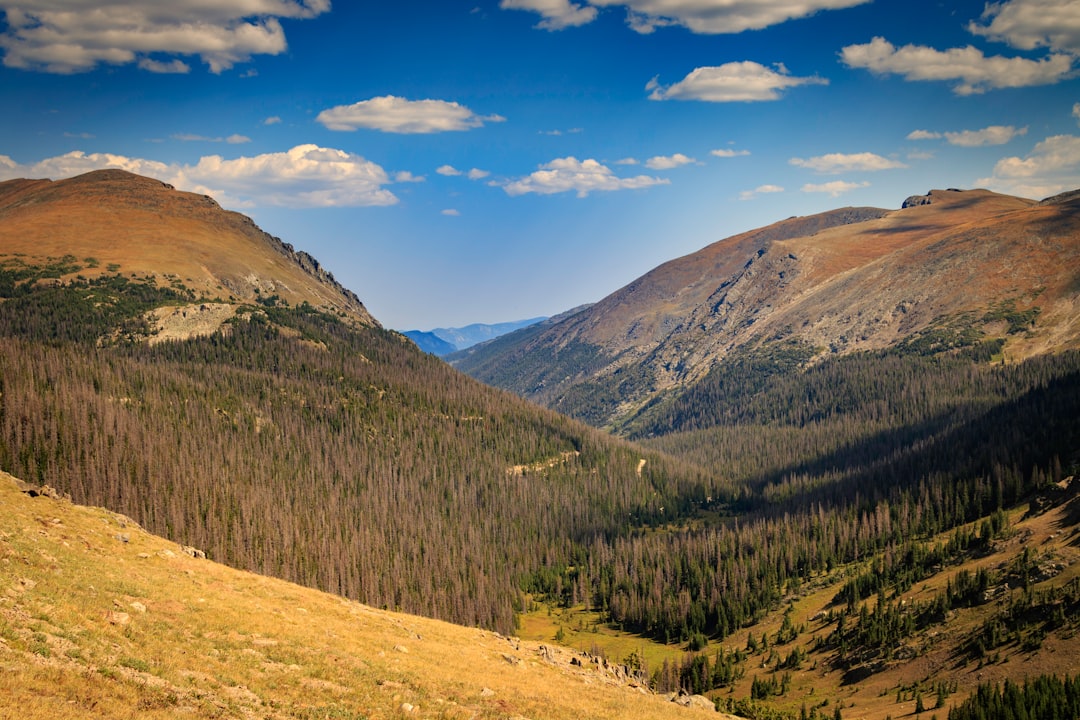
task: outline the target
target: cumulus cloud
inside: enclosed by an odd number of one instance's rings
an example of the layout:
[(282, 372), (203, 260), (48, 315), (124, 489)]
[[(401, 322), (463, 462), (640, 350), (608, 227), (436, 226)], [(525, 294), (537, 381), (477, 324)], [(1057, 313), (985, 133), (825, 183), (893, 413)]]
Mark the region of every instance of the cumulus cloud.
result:
[(986, 25), (973, 22), (969, 24), (969, 31), (996, 41), (1005, 42), (1018, 49), (1031, 50), (1043, 47), (1080, 56), (1080, 8), (1074, 0), (1012, 0), (1000, 3), (988, 3), (981, 19)]
[(455, 217), (460, 216), (460, 212), (456, 209), (449, 208), (441, 211), (442, 215)]
[(926, 46), (908, 45), (898, 48), (881, 37), (874, 37), (870, 43), (846, 46), (841, 51), (842, 62), (851, 68), (863, 68), (878, 74), (898, 74), (910, 81), (957, 81), (952, 90), (959, 95), (972, 95), (995, 89), (1025, 87), (1057, 83), (1072, 74), (1073, 58), (1065, 54), (1054, 54), (1040, 60), (1035, 60), (1019, 57), (1008, 58), (1001, 56), (986, 57), (981, 51), (971, 46), (940, 51)]
[(978, 185), (1006, 193), (1039, 199), (1080, 187), (1080, 137), (1069, 135), (1051, 136), (1038, 143), (1025, 158), (1015, 156), (1003, 158), (996, 163), (991, 176), (977, 180)]
[(115, 65), (135, 63), (149, 72), (181, 73), (190, 71), (187, 63), (173, 56), (197, 56), (216, 74), (258, 54), (279, 54), (288, 47), (280, 18), (299, 19), (313, 18), (329, 10), (330, 0), (171, 0), (167, 2), (142, 2), (138, 0), (111, 0), (97, 3), (60, 0), (0, 0), (7, 26), (0, 38), (4, 66), (57, 73), (87, 72), (101, 63)]
[(490, 172), (476, 168), (471, 168), (467, 174), (467, 177), (471, 180), (479, 180), (488, 177), (490, 174)]
[(790, 75), (782, 63), (771, 69), (753, 61), (731, 62), (720, 66), (698, 67), (679, 82), (669, 86), (661, 86), (655, 78), (645, 88), (651, 91), (649, 98), (653, 100), (698, 100), (712, 102), (735, 102), (768, 101), (779, 99), (783, 90), (809, 84), (827, 85), (829, 80), (818, 77), (797, 77)]
[(1080, 122), (1080, 103), (1073, 104), (1072, 112), (1072, 116)]
[(167, 62), (160, 61), (149, 58), (142, 58), (137, 62), (138, 67), (147, 71), (160, 74), (185, 74), (190, 72), (190, 66), (186, 63), (178, 59)]
[(569, 27), (580, 26), (592, 22), (597, 16), (597, 9), (586, 4), (573, 3), (568, 0), (501, 0), (499, 8), (508, 9), (528, 10), (539, 13), (543, 18), (536, 27), (548, 30), (560, 30)]
[(1012, 126), (990, 126), (979, 130), (968, 130), (956, 132), (947, 132), (943, 134), (949, 143), (956, 146), (971, 147), (1002, 145), (1011, 141), (1014, 137), (1026, 135), (1028, 128), (1016, 128)]
[(428, 99), (415, 101), (393, 96), (382, 96), (347, 105), (333, 107), (320, 112), (316, 120), (329, 129), (340, 131), (351, 131), (363, 128), (403, 134), (425, 134), (450, 131), (462, 131), (480, 127), (486, 122), (501, 122), (506, 119), (498, 115), (478, 116), (469, 109), (455, 102)]
[(945, 138), (948, 143), (956, 146), (973, 147), (1007, 144), (1015, 137), (1026, 135), (1028, 127), (1018, 128), (1011, 126), (1004, 126), (996, 125), (977, 130), (968, 130), (942, 133), (924, 130), (917, 130), (908, 134), (907, 139), (912, 140), (928, 140)]
[(66, 178), (99, 169), (116, 168), (160, 179), (181, 189), (211, 195), (224, 205), (243, 207), (266, 205), (290, 207), (367, 206), (391, 205), (399, 201), (385, 186), (391, 182), (385, 170), (377, 164), (345, 151), (309, 145), (299, 145), (285, 152), (227, 159), (218, 155), (204, 156), (195, 164), (169, 164), (152, 160), (101, 153), (90, 154), (76, 151), (23, 166), (0, 155), (0, 179), (32, 177)]
[(502, 0), (499, 7), (531, 10), (540, 13), (544, 18), (538, 26), (550, 30), (585, 24), (595, 19), (598, 7), (626, 7), (628, 25), (638, 33), (648, 34), (663, 26), (681, 26), (700, 34), (724, 34), (764, 28), (790, 20), (808, 16), (822, 10), (845, 8), (862, 4), (870, 0), (591, 0), (587, 3), (578, 4), (563, 0)]
[(749, 156), (750, 152), (747, 150), (723, 149), (715, 149), (710, 152), (712, 156), (723, 158), (728, 158), (745, 156)]
[(869, 182), (863, 182), (857, 183), (837, 180), (821, 184), (806, 184), (801, 188), (802, 192), (826, 193), (833, 197), (837, 197), (842, 194), (849, 192), (853, 190), (869, 186)]
[(268, 126), (282, 123), (282, 119), (278, 116), (271, 116), (264, 119), (263, 124)]
[(670, 183), (665, 179), (641, 175), (635, 177), (621, 178), (615, 175), (611, 169), (593, 159), (580, 161), (573, 156), (554, 160), (542, 166), (539, 170), (524, 178), (503, 185), (505, 192), (512, 196), (530, 193), (551, 194), (574, 191), (582, 198), (594, 191), (609, 191), (646, 188), (651, 186)]
[(901, 162), (869, 152), (852, 154), (832, 153), (807, 159), (799, 158), (793, 158), (788, 162), (794, 166), (809, 169), (821, 174), (832, 174), (855, 171), (876, 171), (907, 167)]
[(674, 155), (668, 156), (655, 156), (646, 160), (645, 165), (648, 168), (654, 170), (666, 170), (697, 162), (696, 160), (681, 153), (675, 153)]
[(450, 165), (443, 165), (436, 169), (436, 173), (441, 175), (450, 177), (455, 176), (459, 176), (463, 173)]
[(741, 192), (739, 196), (739, 200), (751, 200), (762, 194), (767, 194), (784, 192), (784, 188), (780, 186), (771, 184), (764, 184), (754, 189)]

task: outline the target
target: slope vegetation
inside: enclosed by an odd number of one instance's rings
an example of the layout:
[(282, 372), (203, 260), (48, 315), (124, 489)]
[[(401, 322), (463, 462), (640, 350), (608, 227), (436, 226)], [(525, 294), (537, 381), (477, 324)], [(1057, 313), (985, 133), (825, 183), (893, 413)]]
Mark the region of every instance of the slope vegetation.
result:
[[(63, 183), (16, 182), (6, 186), (20, 201), (6, 205), (18, 220), (0, 224), (0, 467), (37, 484), (50, 484), (84, 503), (106, 506), (171, 539), (201, 548), (215, 559), (383, 606), (510, 632), (522, 578), (578, 538), (618, 531), (640, 518), (674, 516), (687, 494), (703, 494), (705, 478), (690, 467), (626, 444), (479, 383), (424, 354), (402, 336), (362, 320), (361, 306), (339, 292), (330, 307), (317, 307), (315, 292), (330, 295), (333, 285), (306, 272), (293, 253), (256, 231), (211, 235), (212, 228), (248, 227), (248, 222), (201, 201), (127, 174), (99, 173)], [(220, 330), (162, 342), (157, 317), (195, 315), (219, 303), (234, 306)], [(275, 288), (214, 302), (227, 267), (250, 269)], [(18, 228), (33, 227), (34, 207), (51, 230), (34, 257)], [(93, 196), (77, 229), (55, 225), (60, 207), (69, 207)], [(304, 288), (311, 281), (311, 294), (288, 295), (282, 288)], [(129, 240), (115, 243), (107, 239), (126, 227)], [(219, 270), (200, 274), (193, 265)]]

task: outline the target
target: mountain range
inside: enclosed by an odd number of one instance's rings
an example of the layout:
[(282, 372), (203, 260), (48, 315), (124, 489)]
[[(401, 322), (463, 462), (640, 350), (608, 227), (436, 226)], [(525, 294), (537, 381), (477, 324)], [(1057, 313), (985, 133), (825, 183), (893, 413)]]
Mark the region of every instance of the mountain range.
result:
[[(207, 198), (121, 171), (100, 171), (63, 181), (19, 180), (0, 183), (0, 468), (21, 480), (1, 479), (0, 664), (18, 692), (0, 693), (1, 716), (31, 707), (42, 717), (116, 716), (139, 709), (164, 718), (192, 712), (280, 717), (542, 717), (668, 715), (654, 694), (754, 718), (891, 717), (956, 707), (979, 686), (1072, 667), (1080, 653), (1079, 475), (1080, 471), (1080, 194), (1037, 202), (978, 190), (946, 190), (910, 197), (901, 209), (847, 208), (751, 230), (665, 264), (610, 296), (447, 356), (451, 362), (502, 389), (471, 378), (380, 323), (314, 259)], [(305, 586), (271, 584), (223, 568), (174, 563), (176, 552)], [(506, 669), (562, 687), (560, 702), (505, 678)], [(398, 615), (405, 612), (499, 633), (493, 637)]]

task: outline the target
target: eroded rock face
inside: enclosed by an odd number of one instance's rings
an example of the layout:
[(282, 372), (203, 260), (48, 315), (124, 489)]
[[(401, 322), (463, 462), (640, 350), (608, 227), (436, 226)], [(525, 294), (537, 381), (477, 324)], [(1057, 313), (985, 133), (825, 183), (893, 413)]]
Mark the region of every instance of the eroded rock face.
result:
[(908, 209), (906, 208), (932, 204), (932, 197), (928, 194), (926, 195), (914, 195), (907, 198), (902, 205), (902, 209)]

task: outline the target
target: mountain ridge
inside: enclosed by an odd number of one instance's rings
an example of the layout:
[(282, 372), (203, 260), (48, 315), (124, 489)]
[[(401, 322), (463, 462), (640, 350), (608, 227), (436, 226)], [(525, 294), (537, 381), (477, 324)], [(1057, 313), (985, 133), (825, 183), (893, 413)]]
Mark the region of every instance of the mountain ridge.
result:
[[(90, 278), (118, 272), (154, 276), (159, 285), (182, 283), (202, 297), (232, 304), (276, 297), (294, 304), (306, 302), (368, 326), (379, 326), (355, 294), (343, 286), (311, 255), (259, 229), (248, 216), (222, 209), (210, 196), (180, 191), (166, 183), (120, 170), (99, 170), (63, 180), (13, 180), (0, 182), (0, 246), (6, 255), (16, 255), (30, 262), (53, 260), (74, 254), (78, 261), (90, 256), (95, 262), (83, 264), (77, 273)], [(219, 252), (219, 245), (236, 243), (236, 251), (227, 256)], [(163, 264), (171, 268), (171, 279), (157, 276)], [(102, 213), (101, 208), (115, 208), (113, 213)]]
[[(1080, 265), (1076, 195), (1067, 194), (1044, 203), (978, 190), (934, 190), (899, 210), (845, 208), (805, 218), (793, 218), (723, 239), (689, 255), (665, 263), (590, 307), (512, 347), (504, 342), (496, 353), (482, 346), (467, 357), (454, 358), (456, 366), (473, 376), (598, 425), (618, 425), (664, 394), (680, 392), (700, 381), (715, 365), (736, 350), (752, 351), (779, 342), (800, 342), (812, 350), (811, 359), (866, 350), (881, 350), (969, 314), (1037, 313), (1038, 322), (1021, 333), (1005, 333), (1008, 357), (1020, 359), (1056, 348), (1080, 346), (1078, 285), (1068, 269)], [(578, 396), (599, 393), (610, 399), (586, 411)], [(996, 329), (979, 327), (978, 333), (991, 337)]]

